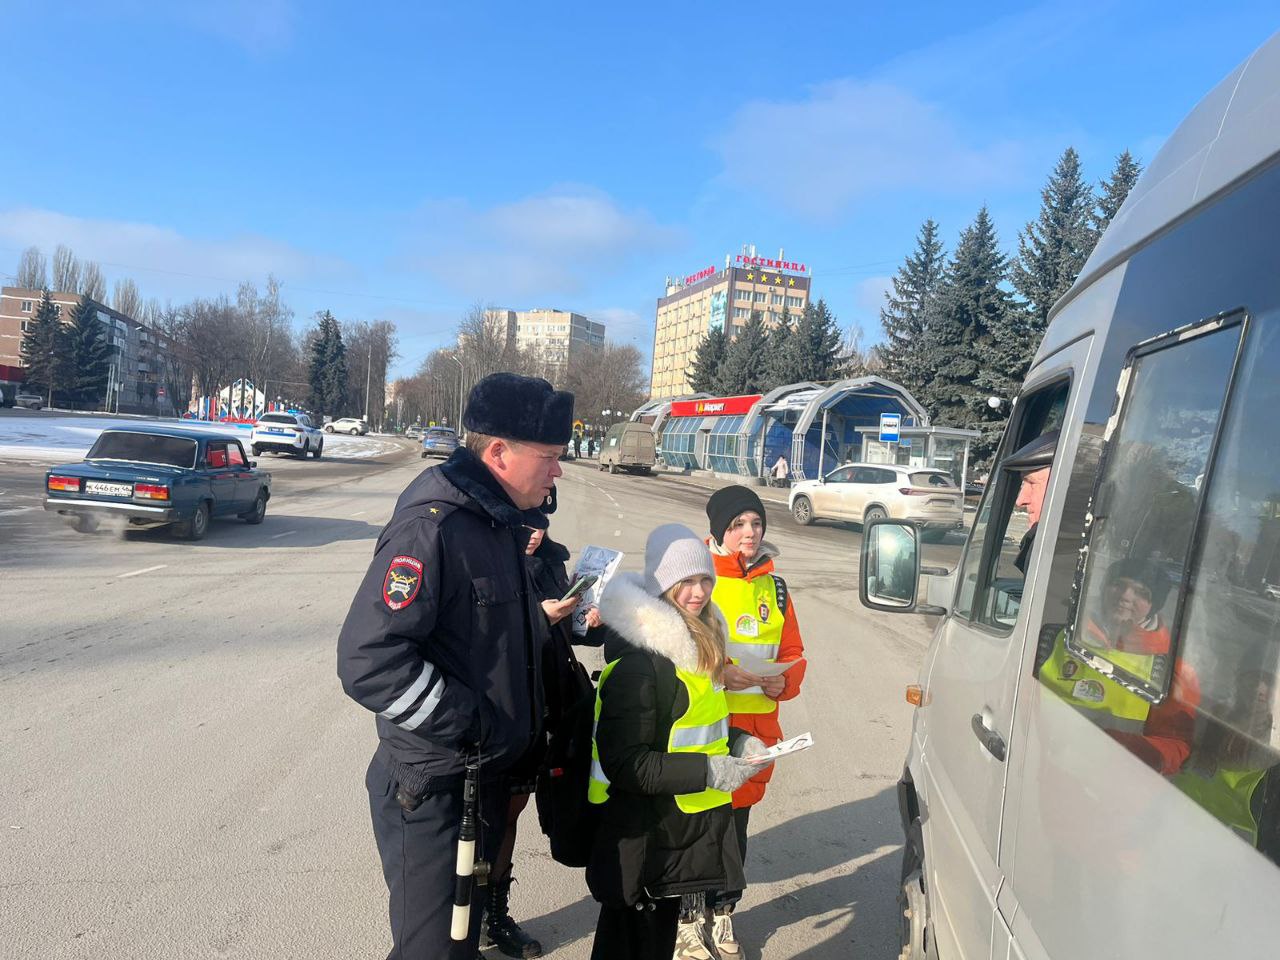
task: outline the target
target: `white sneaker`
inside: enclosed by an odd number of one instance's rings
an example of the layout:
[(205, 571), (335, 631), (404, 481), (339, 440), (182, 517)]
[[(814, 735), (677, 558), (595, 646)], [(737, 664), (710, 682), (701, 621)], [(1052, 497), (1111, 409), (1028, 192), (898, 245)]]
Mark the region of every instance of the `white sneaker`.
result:
[(712, 941), (715, 947), (724, 957), (736, 957), (740, 954), (741, 948), (736, 938), (733, 927), (731, 914), (715, 914), (712, 935)]
[(712, 952), (707, 942), (701, 916), (695, 920), (687, 921), (681, 920), (678, 925), (675, 949), (673, 960), (715, 960), (715, 956)]

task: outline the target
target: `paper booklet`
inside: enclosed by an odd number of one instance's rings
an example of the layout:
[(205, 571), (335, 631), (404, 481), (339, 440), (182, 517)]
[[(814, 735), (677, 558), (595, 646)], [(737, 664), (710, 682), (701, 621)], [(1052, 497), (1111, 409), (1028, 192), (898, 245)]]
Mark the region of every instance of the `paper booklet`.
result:
[(587, 633), (586, 615), (589, 608), (598, 605), (604, 589), (608, 582), (616, 571), (624, 556), (622, 552), (598, 546), (587, 546), (582, 550), (570, 583), (576, 582), (581, 576), (592, 575), (597, 577), (596, 582), (582, 594), (582, 598), (572, 612), (572, 629), (575, 635), (583, 636)]
[(799, 662), (798, 660), (785, 662), (771, 662), (745, 654), (735, 657), (740, 667), (756, 676), (764, 678), (779, 676), (784, 673)]
[(774, 760), (779, 757), (785, 756), (806, 750), (813, 745), (814, 741), (811, 733), (806, 732), (767, 749), (764, 755), (750, 758), (751, 760), (762, 763)]

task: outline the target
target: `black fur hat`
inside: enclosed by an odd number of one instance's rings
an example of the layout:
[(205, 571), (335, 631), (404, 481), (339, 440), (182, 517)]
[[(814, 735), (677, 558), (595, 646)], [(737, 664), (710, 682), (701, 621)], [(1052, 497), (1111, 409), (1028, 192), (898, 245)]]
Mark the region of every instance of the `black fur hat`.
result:
[(574, 397), (572, 393), (555, 390), (547, 380), (508, 373), (494, 373), (480, 380), (471, 390), (463, 417), (463, 424), (466, 430), (504, 439), (557, 445), (567, 443), (572, 435)]

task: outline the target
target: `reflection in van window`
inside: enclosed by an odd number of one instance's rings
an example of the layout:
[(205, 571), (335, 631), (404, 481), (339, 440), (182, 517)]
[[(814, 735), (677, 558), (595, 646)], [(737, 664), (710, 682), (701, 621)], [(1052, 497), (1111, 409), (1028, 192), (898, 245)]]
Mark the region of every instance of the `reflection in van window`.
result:
[(1260, 325), (1250, 333), (1214, 464), (1208, 474), (1205, 507), (1197, 538), (1200, 549), (1178, 639), (1181, 657), (1193, 667), (1200, 679), (1201, 696), (1191, 756), (1173, 782), (1232, 831), (1280, 864), (1280, 732), (1276, 728), (1277, 669), (1280, 664), (1280, 426), (1275, 413), (1280, 409), (1280, 327)]
[[(1139, 693), (1124, 692), (1125, 710), (1145, 716), (1146, 708), (1129, 700), (1155, 702), (1165, 697), (1173, 676), (1169, 625), (1176, 610), (1200, 495), (1200, 479), (1205, 473), (1243, 326), (1236, 324), (1187, 339), (1171, 337), (1136, 355), (1126, 369), (1119, 422), (1109, 444), (1094, 500), (1082, 586), (1067, 646), (1070, 652), (1105, 673), (1111, 672)], [(1075, 687), (1083, 696), (1097, 693), (1091, 678)]]

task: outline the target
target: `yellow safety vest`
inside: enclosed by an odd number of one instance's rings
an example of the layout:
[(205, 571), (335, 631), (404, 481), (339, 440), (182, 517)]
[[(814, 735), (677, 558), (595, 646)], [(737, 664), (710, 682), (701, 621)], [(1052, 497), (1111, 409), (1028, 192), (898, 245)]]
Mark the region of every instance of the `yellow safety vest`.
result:
[(1253, 846), (1257, 847), (1258, 825), (1251, 807), (1253, 793), (1266, 774), (1266, 769), (1218, 769), (1212, 777), (1207, 777), (1193, 770), (1185, 769), (1172, 778), (1172, 782), (1188, 796)]
[[(1071, 655), (1066, 650), (1064, 633), (1059, 632), (1050, 656), (1040, 667), (1039, 679), (1048, 688), (1075, 707), (1087, 712), (1096, 723), (1106, 729), (1142, 733), (1151, 707), (1149, 702)], [(1108, 648), (1105, 652), (1106, 659), (1131, 674), (1149, 682), (1168, 658), (1160, 655), (1128, 653)]]
[[(769, 574), (751, 579), (718, 577), (711, 598), (726, 619), (729, 631), (726, 653), (735, 664), (743, 653), (770, 663), (776, 661), (779, 651), (785, 611), (780, 603), (777, 578)], [(738, 691), (726, 691), (730, 712), (741, 714), (768, 714), (777, 710), (777, 703), (757, 686)]]
[[(676, 676), (688, 693), (689, 706), (681, 717), (672, 725), (666, 751), (673, 753), (695, 753), (710, 756), (728, 755), (729, 712), (723, 689), (714, 685), (708, 677), (676, 668)], [(591, 771), (588, 786), (588, 798), (590, 803), (603, 804), (609, 799), (609, 781), (600, 762), (596, 736), (601, 709), (601, 691), (618, 660), (609, 663), (602, 672), (597, 688), (594, 716)], [(733, 797), (730, 793), (709, 787), (694, 793), (674, 795), (677, 807), (686, 814), (697, 813), (730, 803)]]

